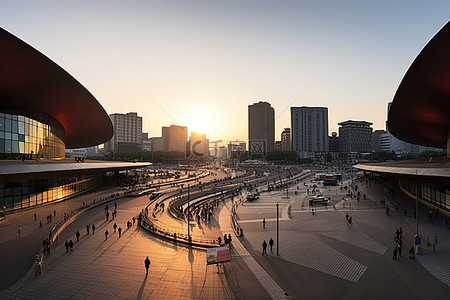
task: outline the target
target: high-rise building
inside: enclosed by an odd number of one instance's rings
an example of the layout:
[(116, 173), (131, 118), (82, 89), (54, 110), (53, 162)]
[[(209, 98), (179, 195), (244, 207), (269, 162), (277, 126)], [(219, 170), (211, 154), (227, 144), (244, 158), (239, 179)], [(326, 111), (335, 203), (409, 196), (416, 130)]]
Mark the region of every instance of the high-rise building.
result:
[(273, 151), (275, 142), (275, 123), (274, 110), (269, 103), (261, 101), (248, 106), (248, 131), (249, 153), (252, 154), (260, 154), (265, 155), (269, 151)]
[(110, 152), (129, 152), (140, 151), (142, 146), (142, 117), (140, 117), (134, 112), (124, 114), (118, 113), (110, 114), (109, 116), (113, 125), (114, 129), (114, 133), (112, 139), (105, 144), (105, 151)]
[(391, 145), (391, 135), (387, 132), (384, 130), (374, 130), (372, 134), (372, 150), (375, 151), (390, 151)]
[(324, 107), (291, 107), (291, 147), (293, 151), (296, 151), (301, 158), (314, 158), (318, 156), (324, 156), (328, 151), (328, 144), (329, 140), (328, 131), (328, 108)]
[(153, 151), (165, 151), (163, 138), (161, 137), (152, 137), (149, 139), (150, 143), (150, 150)]
[(338, 123), (339, 127), (339, 133), (340, 153), (367, 153), (372, 151), (372, 132), (373, 130), (371, 126), (372, 124), (371, 122), (363, 121), (355, 121), (350, 120)]
[(280, 141), (276, 141), (274, 146), (274, 150), (277, 151), (281, 151), (282, 149), (282, 142)]
[(208, 157), (209, 155), (209, 139), (206, 139), (206, 134), (201, 133), (197, 132), (191, 132), (191, 134), (189, 138), (189, 145), (187, 150), (190, 152), (185, 156), (190, 157), (199, 158), (204, 157)]
[(339, 147), (339, 137), (338, 137), (336, 132), (332, 132), (332, 136), (330, 137), (329, 138), (329, 152), (332, 153), (338, 153), (340, 152)]
[(284, 128), (283, 132), (281, 134), (281, 150), (286, 151), (290, 151), (291, 149), (291, 139), (290, 128)]
[(230, 156), (234, 156), (232, 155), (238, 156), (242, 153), (246, 151), (246, 144), (245, 142), (236, 140), (237, 141), (230, 141), (228, 145), (227, 155)]
[(164, 145), (164, 151), (174, 151), (186, 153), (187, 135), (187, 126), (170, 125), (170, 127), (162, 127), (162, 137)]

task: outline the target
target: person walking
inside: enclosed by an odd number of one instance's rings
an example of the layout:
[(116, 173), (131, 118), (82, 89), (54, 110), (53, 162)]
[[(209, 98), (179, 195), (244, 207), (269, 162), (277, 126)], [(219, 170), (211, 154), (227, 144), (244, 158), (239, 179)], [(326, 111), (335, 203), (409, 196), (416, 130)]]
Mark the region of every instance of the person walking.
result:
[(398, 251), (398, 256), (401, 257), (402, 255), (401, 256), (402, 248), (402, 240), (400, 239), (398, 243), (398, 247), (397, 245)]
[(148, 270), (150, 265), (150, 261), (148, 255), (144, 261), (144, 263), (146, 270), (146, 274), (148, 274)]
[(117, 224), (115, 222), (113, 226), (114, 232), (115, 233), (117, 228)]
[(122, 229), (121, 227), (118, 228), (119, 238), (121, 237)]
[(262, 254), (262, 255), (267, 254), (266, 252), (267, 244), (265, 240), (264, 240), (262, 244), (262, 249), (263, 247)]
[(269, 241), (270, 250), (272, 253), (272, 249), (274, 244), (274, 241), (271, 237)]
[(69, 249), (69, 244), (67, 240), (65, 242), (66, 253), (68, 253)]
[(21, 235), (21, 227), (18, 227), (18, 236), (20, 239)]
[(95, 224), (93, 224), (92, 227), (92, 234), (94, 234), (95, 230)]
[(73, 246), (74, 244), (72, 240), (70, 240), (69, 243), (69, 247), (71, 251), (72, 253), (73, 251)]
[(392, 257), (395, 261), (397, 259), (398, 249), (396, 245), (393, 251), (393, 257)]
[(78, 230), (76, 233), (77, 242), (79, 242), (79, 240), (80, 234)]
[(91, 234), (90, 233), (90, 225), (89, 224), (87, 225), (86, 226), (87, 235)]
[(35, 212), (34, 214), (34, 220), (38, 219), (37, 218), (37, 216)]
[(43, 222), (39, 221), (39, 229), (42, 229), (43, 227), (42, 223)]
[(109, 230), (105, 230), (105, 240), (107, 240), (109, 232), (107, 231)]
[(264, 217), (262, 222), (263, 224), (263, 228), (265, 228), (266, 222), (265, 218)]

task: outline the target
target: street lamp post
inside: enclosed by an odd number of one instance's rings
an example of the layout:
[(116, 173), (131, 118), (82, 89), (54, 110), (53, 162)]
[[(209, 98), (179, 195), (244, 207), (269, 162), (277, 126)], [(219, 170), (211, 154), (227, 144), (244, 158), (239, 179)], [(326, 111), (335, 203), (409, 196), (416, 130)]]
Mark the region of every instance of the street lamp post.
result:
[(188, 221), (187, 219), (188, 233), (188, 240), (189, 244), (191, 240), (190, 231), (190, 186), (188, 183), (188, 204), (187, 213)]
[(419, 224), (418, 220), (419, 212), (419, 182), (417, 173), (417, 169), (416, 171), (416, 176), (417, 180), (416, 185), (416, 236), (419, 236)]
[(277, 211), (277, 255), (279, 255), (279, 204), (277, 201), (276, 205)]

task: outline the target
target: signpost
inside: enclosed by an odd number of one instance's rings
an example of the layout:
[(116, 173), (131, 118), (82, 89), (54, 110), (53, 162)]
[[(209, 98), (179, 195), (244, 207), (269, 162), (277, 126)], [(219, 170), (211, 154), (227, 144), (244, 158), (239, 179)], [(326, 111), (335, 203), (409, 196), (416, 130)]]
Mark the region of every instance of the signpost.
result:
[(227, 245), (220, 247), (208, 248), (207, 251), (207, 265), (216, 264), (217, 264), (230, 261), (230, 250), (228, 245)]

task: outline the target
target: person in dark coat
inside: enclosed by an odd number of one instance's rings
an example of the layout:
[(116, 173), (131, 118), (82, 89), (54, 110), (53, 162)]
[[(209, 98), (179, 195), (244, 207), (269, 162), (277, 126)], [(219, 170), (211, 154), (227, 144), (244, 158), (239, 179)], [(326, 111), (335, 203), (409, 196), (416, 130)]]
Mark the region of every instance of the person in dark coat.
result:
[(72, 240), (70, 240), (69, 242), (69, 246), (72, 253), (73, 251), (73, 246), (74, 244)]
[(66, 253), (68, 253), (69, 249), (69, 244), (67, 240), (65, 242)]
[(264, 240), (262, 244), (263, 252), (262, 250), (262, 255), (266, 254), (266, 252), (267, 244), (265, 240)]
[(147, 256), (144, 262), (146, 270), (146, 274), (148, 274), (148, 270), (150, 265), (150, 261), (148, 256)]

